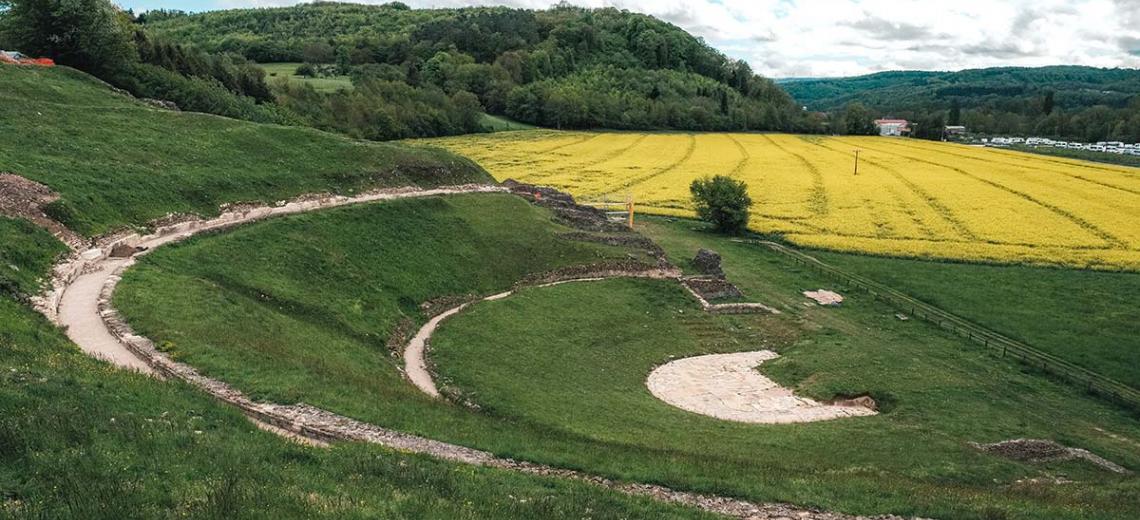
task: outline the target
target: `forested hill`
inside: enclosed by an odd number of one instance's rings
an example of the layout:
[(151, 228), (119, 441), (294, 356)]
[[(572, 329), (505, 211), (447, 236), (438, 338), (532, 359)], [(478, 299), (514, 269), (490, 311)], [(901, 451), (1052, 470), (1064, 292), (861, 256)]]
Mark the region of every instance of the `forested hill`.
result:
[(1051, 66), (1038, 68), (994, 68), (944, 72), (900, 71), (845, 78), (784, 80), (779, 83), (800, 103), (810, 110), (828, 112), (831, 131), (854, 133), (873, 132), (866, 120), (876, 116), (901, 117), (918, 122), (915, 136), (940, 140), (943, 125), (965, 125), (972, 133), (998, 135), (1035, 135), (1087, 142), (1110, 140), (1140, 142), (1140, 69), (1106, 69), (1077, 66)]
[(1126, 106), (1129, 100), (1140, 92), (1140, 69), (1106, 69), (1077, 66), (1052, 66), (1037, 68), (990, 68), (948, 72), (898, 71), (843, 78), (799, 79), (781, 82), (782, 86), (801, 104), (813, 110), (833, 110), (853, 101), (859, 101), (871, 107), (882, 108), (912, 109), (918, 106), (941, 103), (947, 108), (956, 100), (968, 108), (988, 103), (1014, 103), (1039, 96), (1048, 91), (1054, 92), (1055, 106), (1066, 109), (1102, 105), (1118, 108)]
[[(414, 89), (436, 89), (453, 98), (470, 92), (489, 113), (504, 114), (525, 122), (555, 127), (666, 128), (701, 130), (813, 130), (812, 124), (784, 91), (769, 80), (755, 75), (745, 62), (730, 59), (682, 29), (649, 16), (611, 9), (587, 9), (563, 6), (541, 11), (502, 8), (410, 9), (396, 2), (379, 6), (319, 2), (285, 8), (233, 10), (193, 14), (149, 12), (139, 20), (153, 36), (213, 53), (236, 53), (258, 62), (291, 62), (334, 63), (358, 83), (372, 81), (397, 82)], [(283, 104), (320, 102), (312, 93), (283, 92)], [(371, 92), (383, 91), (392, 96), (390, 84)]]

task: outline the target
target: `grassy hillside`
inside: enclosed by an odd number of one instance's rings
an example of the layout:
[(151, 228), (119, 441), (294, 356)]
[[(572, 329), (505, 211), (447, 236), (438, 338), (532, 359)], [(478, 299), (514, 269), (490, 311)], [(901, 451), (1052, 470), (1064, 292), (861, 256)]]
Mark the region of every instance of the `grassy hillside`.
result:
[(26, 221), (0, 217), (0, 297), (15, 297), (20, 298), (37, 293), (40, 288), (41, 277), (49, 271), (56, 257), (64, 253), (67, 249), (65, 245), (54, 238), (46, 231)]
[[(415, 424), (415, 407), (427, 401), (402, 380), (387, 352), (387, 341), (402, 321), (407, 327), (425, 321), (420, 304), (434, 299), (500, 292), (524, 276), (570, 265), (625, 258), (627, 250), (559, 239), (554, 234), (568, 230), (550, 223), (550, 214), (534, 209), (517, 197), (502, 195), (399, 201), (372, 206), (341, 209), (251, 225), (220, 237), (205, 237), (146, 256), (116, 293), (116, 307), (136, 320), (139, 331), (163, 340), (171, 353), (225, 379), (247, 383), (246, 390), (258, 396), (289, 403), (302, 398), (311, 404), (370, 410), (373, 403), (386, 403)], [(244, 268), (255, 257), (267, 270), (256, 274)], [(216, 269), (230, 263), (235, 269)], [(171, 299), (170, 290), (181, 294)], [(211, 346), (225, 344), (223, 351)], [(262, 327), (247, 327), (253, 321)]]
[(453, 464), (359, 444), (344, 444), (325, 449), (298, 445), (258, 429), (235, 410), (181, 383), (160, 381), (114, 369), (79, 352), (61, 332), (29, 308), (14, 301), (31, 294), (61, 245), (45, 232), (16, 221), (0, 218), (0, 411), (0, 518), (144, 519), (159, 518), (245, 519), (294, 518), (706, 518), (694, 511), (631, 498), (591, 486)]
[(213, 213), (220, 203), (236, 201), (274, 201), (303, 193), (324, 191), (346, 193), (379, 186), (411, 185), (428, 186), (489, 180), (479, 166), (444, 151), (356, 141), (309, 129), (256, 124), (196, 113), (182, 113), (153, 108), (116, 92), (89, 76), (63, 67), (51, 69), (0, 66), (0, 171), (15, 173), (48, 185), (63, 197), (51, 206), (50, 213), (72, 229), (91, 236), (122, 226), (142, 224), (171, 212)]
[[(757, 499), (789, 501), (860, 513), (891, 512), (945, 518), (1132, 518), (1139, 512), (1127, 498), (1137, 493), (1137, 478), (1112, 475), (1075, 462), (1039, 466), (980, 455), (967, 442), (1041, 436), (1085, 448), (1132, 468), (1140, 464), (1132, 444), (1140, 432), (1133, 415), (1023, 368), (924, 322), (898, 320), (893, 309), (856, 294), (841, 309), (805, 308), (799, 291), (828, 286), (826, 281), (765, 250), (690, 230), (688, 222), (645, 228), (678, 259), (689, 258), (698, 247), (712, 247), (725, 255), (727, 271), (749, 297), (784, 309), (781, 316), (715, 317), (702, 314), (681, 289), (667, 282), (619, 281), (528, 290), (510, 299), (479, 305), (444, 325), (433, 342), (433, 361), (451, 384), (482, 407), (478, 412), (426, 398), (404, 381), (383, 351), (399, 310), (419, 322), (416, 303), (438, 296), (468, 292), (490, 293), (524, 271), (591, 257), (549, 236), (557, 231), (531, 210), (518, 212), (508, 227), (496, 218), (517, 201), (492, 197), (461, 197), (341, 210), (257, 224), (155, 252), (125, 276), (115, 302), (137, 328), (184, 360), (253, 394), (281, 402), (304, 401), (376, 423), (490, 450), (503, 455), (593, 471), (612, 476)], [(828, 400), (837, 394), (871, 392), (886, 412), (874, 418), (790, 426), (762, 426), (727, 423), (675, 410), (647, 396), (643, 381), (650, 368), (670, 358), (708, 352), (753, 350), (761, 346), (781, 351), (785, 358), (765, 372), (809, 396)], [(1058, 473), (1078, 483), (1059, 486), (1045, 482)]]

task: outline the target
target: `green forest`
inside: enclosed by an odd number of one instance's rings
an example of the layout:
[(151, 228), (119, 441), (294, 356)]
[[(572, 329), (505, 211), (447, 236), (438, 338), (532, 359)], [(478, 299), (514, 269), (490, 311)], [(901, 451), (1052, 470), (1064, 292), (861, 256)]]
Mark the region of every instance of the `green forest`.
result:
[[(754, 74), (746, 63), (730, 59), (678, 27), (644, 15), (611, 9), (587, 9), (565, 6), (539, 11), (503, 8), (413, 10), (398, 2), (377, 6), (322, 3), (279, 9), (231, 10), (190, 15), (174, 12), (151, 12), (139, 19), (148, 32), (213, 53), (234, 53), (259, 62), (300, 62), (336, 65), (340, 72), (353, 75), (355, 85), (371, 92), (383, 92), (389, 105), (397, 96), (452, 104), (461, 111), (474, 107), (470, 94), (483, 110), (523, 122), (557, 128), (580, 128), (813, 131), (817, 129), (779, 86)], [(374, 113), (365, 95), (341, 93), (315, 94), (292, 88), (278, 90), (287, 105), (352, 106), (365, 113)], [(318, 125), (346, 130), (354, 124), (326, 110)], [(392, 131), (371, 128), (367, 131), (384, 134)], [(425, 136), (423, 129), (410, 132)]]
[(867, 115), (900, 117), (919, 122), (918, 129), (940, 128), (943, 124), (964, 125), (973, 132), (996, 135), (1036, 135), (1089, 142), (1108, 140), (1140, 142), (1140, 71), (1132, 69), (1107, 69), (1078, 66), (1052, 66), (1036, 68), (993, 68), (949, 72), (895, 71), (845, 78), (799, 79), (780, 81), (781, 86), (809, 110), (834, 113), (833, 120), (845, 121), (842, 116), (848, 110), (858, 113), (857, 120)]

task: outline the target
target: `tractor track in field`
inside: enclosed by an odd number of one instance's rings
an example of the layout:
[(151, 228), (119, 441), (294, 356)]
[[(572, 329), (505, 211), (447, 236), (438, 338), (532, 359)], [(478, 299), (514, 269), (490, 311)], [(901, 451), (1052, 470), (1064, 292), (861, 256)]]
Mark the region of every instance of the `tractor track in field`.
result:
[[(181, 380), (242, 411), (260, 428), (290, 439), (319, 446), (338, 441), (366, 442), (399, 451), (427, 455), (448, 461), (520, 472), (534, 476), (559, 478), (592, 484), (623, 494), (672, 503), (734, 518), (759, 520), (793, 518), (805, 520), (902, 520), (897, 515), (856, 516), (778, 503), (758, 503), (728, 497), (681, 491), (655, 484), (621, 482), (588, 473), (496, 456), (492, 453), (384, 428), (301, 403), (292, 405), (257, 402), (226, 383), (201, 375), (193, 367), (174, 360), (156, 348), (154, 342), (135, 333), (111, 305), (112, 297), (124, 271), (134, 265), (139, 255), (205, 231), (216, 231), (272, 217), (378, 201), (467, 193), (503, 193), (505, 189), (484, 184), (431, 189), (405, 188), (378, 190), (353, 197), (335, 196), (304, 196), (272, 206), (241, 207), (209, 220), (189, 220), (158, 227), (154, 233), (142, 237), (136, 234), (105, 239), (94, 249), (76, 252), (55, 267), (49, 291), (34, 300), (36, 308), (53, 322), (67, 328), (67, 334), (85, 353), (127, 369), (140, 371), (157, 377)], [(122, 257), (111, 256), (118, 247), (130, 248), (130, 254)]]
[(1042, 207), (1069, 221), (1105, 242), (1116, 249), (1126, 250), (1130, 248), (1126, 242), (1102, 229), (1090, 222), (1058, 206), (1054, 205), (1022, 191), (1012, 188), (1000, 183), (969, 172), (961, 168), (895, 152), (885, 151), (881, 149), (864, 146), (864, 148), (934, 166), (950, 170)]
[[(1038, 169), (1028, 166), (1007, 161), (994, 161), (1007, 166), (1033, 171), (1044, 171), (1057, 174), (1089, 183), (1106, 188), (1122, 191), (1134, 195), (1140, 195), (1140, 190), (1133, 189), (1115, 185), (1092, 179), (1072, 173), (1050, 168), (1048, 169), (1042, 168)], [(990, 162), (986, 159), (945, 150), (934, 150), (908, 144), (899, 143), (898, 146), (918, 151), (933, 152), (969, 160)], [(1115, 173), (1125, 173), (1123, 172), (1112, 172)]]
[[(1134, 166), (1098, 164), (1086, 159), (1068, 158), (1015, 150), (1008, 150), (997, 148), (985, 148), (1005, 157), (1015, 157), (1022, 158), (1024, 153), (1026, 159), (1073, 167), (1095, 170), (1122, 175), (1132, 178), (1140, 178), (1140, 168)], [(958, 153), (943, 151), (943, 153), (960, 156), (977, 160), (986, 160)], [(909, 148), (919, 150), (926, 150), (921, 147), (913, 145), (901, 145)], [(1000, 161), (1004, 164), (1019, 166), (1011, 162)], [(1057, 172), (1072, 175), (1066, 172)], [(1027, 165), (1022, 167), (1029, 168)]]
[[(544, 179), (558, 175), (566, 169), (580, 170), (584, 170), (617, 158), (623, 155), (631, 149), (635, 147), (650, 136), (647, 134), (641, 134), (628, 145), (605, 153), (599, 158), (578, 164), (577, 163), (560, 169), (546, 172), (542, 174), (531, 174), (520, 177), (520, 180), (525, 180), (529, 182)], [(593, 137), (597, 137), (604, 134), (597, 134)], [(581, 142), (587, 141), (593, 138), (589, 138)]]
[(751, 160), (751, 154), (743, 144), (731, 134), (725, 134), (728, 138), (736, 147), (741, 154), (741, 158), (734, 167), (728, 174), (730, 176), (737, 176), (742, 173), (747, 165)]
[[(913, 193), (925, 202), (927, 206), (949, 224), (962, 237), (968, 240), (976, 241), (980, 238), (972, 232), (965, 223), (958, 219), (949, 207), (938, 201), (934, 195), (907, 178), (899, 171), (886, 165), (870, 159), (863, 158), (859, 161), (884, 170), (904, 185)], [(816, 143), (819, 146), (837, 153), (841, 152), (825, 145)]]
[(603, 134), (590, 135), (582, 136), (577, 140), (571, 142), (558, 145), (536, 152), (538, 154), (548, 154), (564, 148), (584, 143), (599, 137)]
[(611, 195), (616, 193), (621, 189), (630, 189), (636, 186), (644, 183), (652, 179), (668, 173), (679, 167), (690, 159), (695, 152), (696, 144), (696, 140), (694, 134), (686, 134), (689, 139), (687, 148), (684, 154), (681, 158), (674, 162), (649, 174), (637, 177), (623, 182), (619, 185), (618, 190), (612, 190), (601, 193), (598, 195)]
[(804, 157), (787, 149), (779, 144), (767, 134), (761, 134), (771, 145), (782, 152), (795, 158), (808, 170), (812, 177), (813, 184), (812, 191), (808, 204), (809, 208), (818, 218), (827, 215), (829, 211), (829, 202), (826, 187), (824, 184), (822, 172), (812, 163)]

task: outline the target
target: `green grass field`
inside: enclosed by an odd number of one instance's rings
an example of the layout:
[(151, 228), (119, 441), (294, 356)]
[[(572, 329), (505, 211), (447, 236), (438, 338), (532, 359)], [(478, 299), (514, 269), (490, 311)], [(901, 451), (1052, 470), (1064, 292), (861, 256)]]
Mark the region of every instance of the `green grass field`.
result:
[[(420, 322), (415, 305), (434, 296), (495, 292), (528, 271), (596, 259), (599, 251), (552, 240), (546, 218), (503, 197), (463, 197), (339, 210), (261, 223), (158, 251), (127, 273), (115, 301), (136, 328), (185, 361), (256, 396), (286, 403), (302, 401), (382, 425), (493, 451), (501, 455), (591, 471), (615, 477), (762, 500), (779, 500), (852, 512), (917, 514), (943, 518), (1135, 518), (1140, 481), (1073, 462), (1033, 465), (981, 455), (966, 444), (1022, 437), (1048, 438), (1090, 450), (1135, 470), (1140, 464), (1134, 444), (1140, 433), (1136, 417), (919, 321), (897, 321), (893, 309), (856, 294), (841, 309), (805, 308), (799, 292), (827, 284), (773, 252), (692, 230), (694, 223), (653, 221), (644, 228), (677, 259), (689, 258), (698, 246), (712, 246), (726, 257), (726, 270), (750, 298), (785, 308), (782, 316), (716, 317), (704, 316), (684, 293), (668, 282), (614, 281), (527, 290), (501, 302), (482, 303), (444, 325), (433, 342), (433, 359), (450, 382), (484, 409), (478, 413), (426, 398), (400, 378), (384, 344), (401, 314)], [(840, 393), (869, 392), (883, 404), (885, 414), (871, 418), (788, 426), (731, 424), (673, 409), (651, 398), (642, 384), (651, 367), (673, 356), (761, 348), (777, 349), (784, 357), (765, 366), (765, 373), (811, 397), (830, 398)], [(1046, 482), (1059, 474), (1076, 482), (1061, 486)]]
[(951, 311), (974, 322), (1135, 387), (1140, 387), (1140, 321), (1136, 316), (1136, 294), (1140, 293), (1140, 274), (1015, 266), (994, 266), (913, 260), (813, 251), (812, 255), (826, 262), (886, 284), (921, 300)]
[(488, 114), (483, 114), (482, 119), (482, 123), (485, 129), (490, 132), (497, 132), (523, 130), (531, 130), (538, 127), (524, 123), (521, 123), (507, 118), (503, 116), (499, 116)]
[(308, 77), (296, 75), (295, 72), (302, 63), (296, 62), (284, 62), (282, 63), (267, 63), (258, 65), (267, 72), (266, 81), (271, 82), (277, 78), (287, 78), (289, 82), (311, 85), (317, 92), (335, 92), (342, 89), (350, 90), (354, 87), (350, 78), (344, 74), (330, 77)]
[(488, 175), (470, 161), (444, 151), (390, 144), (357, 141), (310, 129), (256, 124), (196, 113), (177, 113), (153, 108), (116, 93), (89, 76), (68, 68), (0, 67), (0, 171), (15, 173), (48, 185), (63, 196), (48, 212), (76, 232), (94, 236), (126, 225), (139, 225), (172, 212), (214, 214), (220, 203), (238, 201), (275, 201), (304, 193), (325, 191), (347, 193), (378, 186), (409, 185), (425, 186), (489, 180)]

